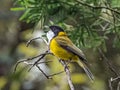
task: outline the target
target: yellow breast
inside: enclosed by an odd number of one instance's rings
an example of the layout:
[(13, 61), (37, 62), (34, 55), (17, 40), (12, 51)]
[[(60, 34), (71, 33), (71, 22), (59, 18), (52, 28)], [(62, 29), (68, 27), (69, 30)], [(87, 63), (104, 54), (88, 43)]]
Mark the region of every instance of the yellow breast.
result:
[(62, 48), (55, 40), (56, 39), (52, 39), (50, 45), (50, 51), (57, 57), (64, 60), (68, 60), (72, 59), (73, 55), (73, 54)]

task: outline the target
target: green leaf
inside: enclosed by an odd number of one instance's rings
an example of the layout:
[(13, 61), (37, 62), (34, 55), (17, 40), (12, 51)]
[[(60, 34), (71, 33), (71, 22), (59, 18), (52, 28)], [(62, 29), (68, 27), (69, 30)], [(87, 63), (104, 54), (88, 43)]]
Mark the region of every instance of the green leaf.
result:
[(23, 7), (15, 7), (17, 8), (12, 8), (9, 10), (14, 11), (22, 11), (26, 9)]
[(120, 39), (117, 35), (114, 39), (113, 44), (114, 49), (115, 47), (120, 48)]
[(19, 20), (24, 20), (29, 14), (30, 9), (27, 9), (23, 15), (21, 16)]
[(112, 0), (112, 6), (115, 7), (120, 7), (120, 0)]

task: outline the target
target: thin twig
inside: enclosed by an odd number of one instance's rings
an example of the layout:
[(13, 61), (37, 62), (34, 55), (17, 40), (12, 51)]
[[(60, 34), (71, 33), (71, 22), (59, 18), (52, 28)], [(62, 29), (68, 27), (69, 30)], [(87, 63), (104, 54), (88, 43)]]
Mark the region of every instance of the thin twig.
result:
[(112, 83), (115, 81), (119, 80), (118, 82), (117, 89), (118, 90), (120, 90), (120, 80), (120, 76), (119, 76), (115, 78), (110, 77), (112, 78), (109, 79), (109, 86), (110, 90), (113, 90)]
[(89, 4), (85, 3), (81, 1), (76, 0), (76, 2), (77, 2), (82, 5), (95, 9), (104, 9), (102, 8), (107, 9), (118, 14), (120, 14), (120, 12), (109, 7), (101, 6), (93, 6)]
[[(39, 64), (53, 62), (51, 61), (41, 61), (43, 62), (38, 62), (36, 65), (36, 66), (43, 74), (47, 79), (52, 79), (53, 76), (63, 73), (65, 71), (60, 71), (60, 72), (48, 75), (38, 66)], [(25, 61), (24, 63), (28, 65), (34, 65), (34, 63), (30, 63)]]
[(52, 77), (53, 76), (63, 73), (65, 71), (60, 71), (60, 72), (48, 75)]
[[(23, 62), (32, 60), (39, 57), (39, 59), (30, 67), (29, 72), (32, 68), (33, 66), (34, 68), (35, 64), (36, 64), (43, 58), (48, 54), (52, 54), (48, 51), (50, 50), (48, 50), (44, 53), (31, 58), (19, 60), (16, 64), (14, 70), (14, 74), (16, 70), (18, 65)], [(41, 37), (36, 37), (38, 38), (34, 38), (28, 41), (26, 45), (26, 47), (28, 47), (32, 41), (36, 40), (37, 39), (41, 39), (46, 43), (44, 44), (48, 45), (47, 41)]]
[(30, 68), (28, 71), (30, 71), (37, 63), (47, 55), (49, 54), (54, 55), (51, 53), (49, 53), (49, 51), (44, 52), (46, 53), (41, 54), (41, 58), (40, 56), (39, 59), (35, 62), (34, 63)]
[[(119, 72), (116, 71), (112, 65), (113, 64), (109, 61), (100, 48), (98, 50), (101, 55), (107, 63), (109, 68), (116, 76), (116, 78), (113, 78), (111, 77), (108, 82), (109, 82), (109, 86), (110, 90), (113, 90), (112, 83), (115, 81), (119, 80), (120, 78)], [(117, 90), (119, 90), (119, 86), (120, 88), (119, 84), (120, 82), (118, 82)]]
[(109, 82), (109, 86), (110, 90), (113, 90), (112, 85), (111, 79), (109, 79), (108, 82)]
[[(39, 62), (36, 64), (48, 63), (53, 61), (44, 61), (43, 62)], [(28, 65), (33, 65), (35, 63), (31, 63), (24, 61), (26, 62), (22, 62)]]
[(63, 65), (67, 76), (67, 80), (71, 90), (75, 90), (71, 80), (70, 72), (68, 67), (65, 61), (61, 60), (60, 61), (62, 65)]
[(52, 77), (51, 77), (44, 72), (38, 65), (39, 64), (34, 65), (42, 72), (47, 79), (52, 79)]
[(120, 90), (120, 80), (118, 83), (117, 90)]
[(40, 58), (37, 60), (36, 61), (30, 68), (29, 71), (32, 69), (33, 66), (34, 68), (35, 64), (36, 64), (47, 55), (49, 54), (54, 55), (50, 53), (49, 53), (48, 49), (45, 53), (37, 55), (37, 56), (31, 58), (19, 60), (16, 64), (14, 68), (14, 73), (15, 73), (17, 68), (20, 63), (32, 60), (36, 58)]
[[(38, 65), (38, 64), (52, 62), (50, 61), (43, 61), (45, 62), (40, 62), (35, 65), (42, 73), (47, 79), (51, 79), (51, 77), (44, 72)], [(35, 63), (29, 63), (25, 61), (24, 63), (28, 65), (33, 65)]]
[(26, 47), (28, 47), (32, 41), (36, 40), (37, 39), (41, 39), (41, 37), (38, 37), (31, 39), (26, 43)]
[(31, 39), (26, 43), (26, 47), (28, 47), (31, 43), (33, 41), (37, 39), (41, 39), (46, 43), (44, 44), (48, 45), (47, 41), (41, 37), (38, 37)]
[(113, 67), (111, 63), (104, 54), (100, 48), (98, 48), (98, 50), (100, 54), (104, 59), (107, 63), (110, 70), (117, 76), (119, 76), (119, 74)]
[(41, 54), (40, 54), (36, 56), (31, 58), (25, 59), (24, 59), (17, 61), (17, 62), (14, 68), (14, 73), (15, 73), (17, 68), (19, 64), (23, 62), (32, 60), (41, 56)]
[(115, 78), (111, 78), (111, 80), (112, 82), (117, 80), (120, 79), (120, 76), (119, 76)]

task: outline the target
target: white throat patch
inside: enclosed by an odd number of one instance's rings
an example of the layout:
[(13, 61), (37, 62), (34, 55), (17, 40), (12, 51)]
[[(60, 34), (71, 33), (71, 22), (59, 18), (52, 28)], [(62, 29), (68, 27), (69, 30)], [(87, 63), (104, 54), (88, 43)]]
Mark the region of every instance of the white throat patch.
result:
[(53, 32), (51, 30), (47, 32), (47, 33), (48, 45), (50, 43), (51, 39), (55, 36)]

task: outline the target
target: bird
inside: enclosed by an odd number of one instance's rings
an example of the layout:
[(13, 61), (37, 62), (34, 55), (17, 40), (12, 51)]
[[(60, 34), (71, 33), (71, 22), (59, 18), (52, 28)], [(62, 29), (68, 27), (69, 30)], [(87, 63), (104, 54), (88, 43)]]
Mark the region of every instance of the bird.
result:
[(47, 32), (47, 36), (49, 45), (49, 49), (52, 54), (58, 58), (62, 60), (75, 62), (81, 67), (82, 67), (85, 72), (90, 79), (91, 80), (93, 81), (94, 79), (94, 77), (87, 65), (88, 65), (87, 59), (86, 58), (83, 52), (70, 40), (66, 33), (60, 26), (53, 25), (48, 27), (51, 29)]

